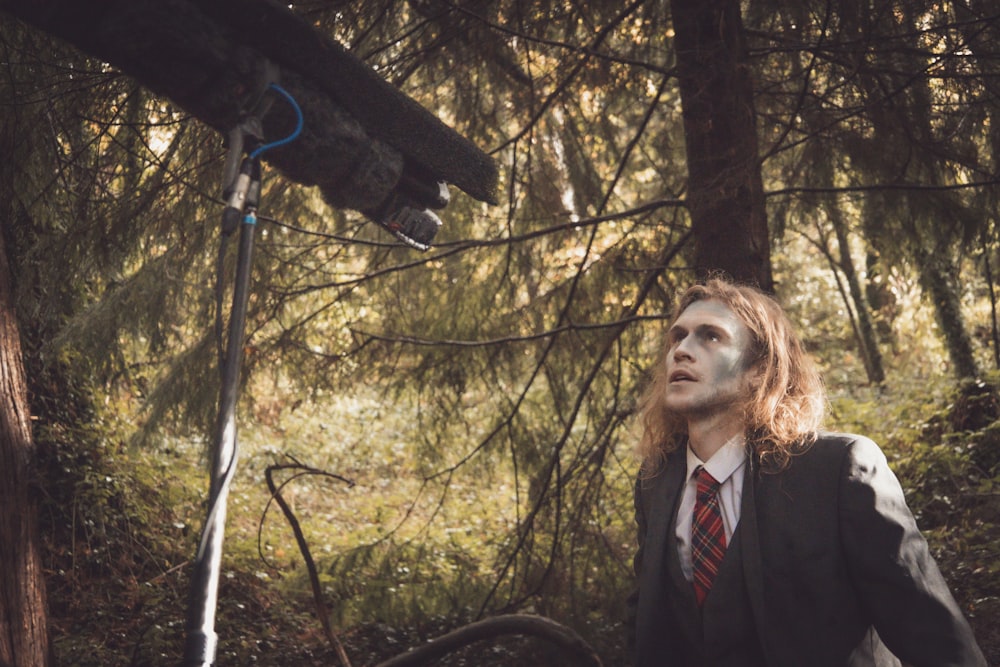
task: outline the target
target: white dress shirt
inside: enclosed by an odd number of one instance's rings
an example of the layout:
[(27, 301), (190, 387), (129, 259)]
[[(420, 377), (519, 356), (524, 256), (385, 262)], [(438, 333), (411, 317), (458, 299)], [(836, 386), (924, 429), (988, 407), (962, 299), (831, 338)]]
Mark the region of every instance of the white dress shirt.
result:
[(744, 437), (740, 435), (728, 441), (706, 462), (701, 462), (688, 445), (687, 452), (687, 481), (682, 492), (675, 529), (682, 572), (689, 581), (693, 579), (692, 552), (691, 546), (693, 519), (697, 484), (694, 473), (698, 466), (703, 466), (720, 484), (718, 495), (726, 538), (726, 546), (730, 544), (736, 527), (739, 522), (744, 479), (743, 471), (747, 460)]

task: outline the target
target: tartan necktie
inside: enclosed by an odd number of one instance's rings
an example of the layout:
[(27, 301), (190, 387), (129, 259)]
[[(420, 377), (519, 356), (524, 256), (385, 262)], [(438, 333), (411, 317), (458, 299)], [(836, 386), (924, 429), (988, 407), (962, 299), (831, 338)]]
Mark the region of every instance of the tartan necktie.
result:
[(701, 606), (717, 574), (726, 550), (726, 538), (719, 504), (718, 493), (720, 485), (701, 465), (695, 470), (696, 482), (696, 498), (692, 529), (692, 550), (693, 584), (698, 605)]

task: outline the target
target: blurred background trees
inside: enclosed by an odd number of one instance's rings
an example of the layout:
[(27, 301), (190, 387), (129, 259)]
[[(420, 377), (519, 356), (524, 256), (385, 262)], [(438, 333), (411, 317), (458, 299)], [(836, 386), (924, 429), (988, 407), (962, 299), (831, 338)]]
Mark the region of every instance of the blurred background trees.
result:
[[(252, 606), (253, 622), (233, 606), (222, 611), (238, 630), (222, 628), (223, 654), (275, 665), (293, 650), (274, 635), (275, 589), (298, 596), (295, 547), (267, 506), (263, 469), (285, 454), (357, 481), (352, 491), (298, 478), (285, 487), (306, 522), (335, 619), (361, 651), (389, 651), (466, 620), (503, 611), (535, 611), (571, 624), (599, 647), (609, 665), (621, 661), (621, 603), (630, 586), (633, 409), (675, 292), (716, 263), (748, 259), (795, 317), (832, 390), (830, 427), (863, 430), (887, 446), (979, 632), (1000, 617), (995, 556), (1000, 539), (984, 508), (995, 494), (1000, 446), (991, 429), (996, 416), (996, 230), (1000, 4), (993, 2), (733, 2), (721, 47), (696, 41), (692, 49), (724, 48), (752, 108), (691, 107), (679, 22), (687, 2), (402, 1), (357, 3), (313, 0), (292, 7), (496, 159), (501, 169), (500, 205), (489, 207), (455, 193), (434, 250), (415, 254), (356, 212), (329, 208), (318, 192), (265, 173), (240, 421), (246, 456), (231, 517), (233, 566), (222, 604)], [(213, 314), (223, 146), (219, 135), (108, 67), (7, 18), (0, 26), (4, 233), (25, 357), (41, 483), (42, 529), (56, 652), (75, 665), (100, 644), (103, 664), (166, 664), (177, 644), (185, 573), (200, 524), (199, 452), (215, 413)], [(716, 155), (697, 171), (690, 154), (723, 112), (744, 115), (738, 160)], [(84, 623), (95, 585), (114, 599)], [(718, 197), (744, 198), (742, 207), (722, 208)], [(733, 231), (753, 217), (756, 232)], [(707, 236), (705, 225), (733, 223)]]

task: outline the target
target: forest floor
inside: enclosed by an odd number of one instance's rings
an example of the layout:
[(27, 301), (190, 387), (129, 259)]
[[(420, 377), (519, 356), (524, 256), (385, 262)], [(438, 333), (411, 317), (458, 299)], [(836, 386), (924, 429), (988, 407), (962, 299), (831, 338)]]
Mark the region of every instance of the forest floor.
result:
[[(185, 613), (185, 577), (179, 575), (170, 587), (161, 582), (128, 591), (122, 589), (122, 579), (110, 571), (105, 577), (78, 582), (69, 605), (64, 597), (66, 580), (57, 574), (50, 577), (51, 620), (57, 667), (165, 666), (178, 664), (183, 647), (183, 620)], [(220, 591), (220, 614), (216, 629), (220, 638), (217, 664), (312, 667), (342, 665), (337, 653), (325, 637), (308, 598), (289, 596), (249, 573), (237, 573), (226, 579)], [(375, 622), (341, 630), (338, 634), (353, 667), (371, 666), (450, 631), (461, 622), (456, 619), (437, 618), (407, 627)], [(509, 637), (497, 642), (475, 644), (436, 663), (442, 667), (577, 667), (574, 661), (529, 638)], [(1000, 667), (1000, 598), (966, 601), (964, 606), (975, 611), (969, 618), (990, 666)], [(597, 647), (605, 665), (625, 665), (623, 647), (612, 639), (607, 645)], [(621, 623), (609, 620), (607, 632), (621, 631)], [(955, 595), (963, 596), (967, 589), (959, 584)]]
[[(152, 666), (177, 664), (182, 649), (189, 565), (181, 552), (174, 555), (175, 571), (155, 575), (145, 558), (164, 559), (164, 554), (143, 554), (136, 544), (101, 554), (86, 548), (62, 555), (63, 566), (50, 573), (48, 583), (56, 666), (109, 667), (113, 665)], [(318, 666), (342, 664), (323, 632), (311, 598), (302, 587), (262, 578), (252, 562), (227, 570), (220, 587), (218, 665)], [(957, 548), (942, 530), (928, 534), (940, 564), (969, 618), (990, 666), (1000, 667), (1000, 591), (989, 589), (988, 579), (997, 580), (996, 574), (988, 572), (990, 552), (982, 540), (1000, 545), (1000, 522), (989, 526), (980, 525), (971, 541)], [(444, 616), (415, 620), (408, 624), (373, 621), (339, 629), (339, 637), (354, 667), (370, 666), (450, 631), (468, 619)], [(573, 661), (547, 649), (538, 640), (510, 637), (494, 643), (474, 645), (436, 664), (453, 667), (548, 666), (573, 666)], [(606, 665), (625, 664), (621, 619), (608, 618), (595, 643)]]
[[(158, 666), (179, 664), (182, 653), (191, 561), (204, 507), (198, 480), (203, 464), (196, 452), (174, 447), (142, 452), (106, 444), (93, 448), (42, 449), (47, 494), (40, 514), (46, 560), (51, 632), (56, 667)], [(446, 538), (436, 538), (420, 524), (424, 548), (413, 547), (414, 535), (400, 534), (395, 546), (374, 559), (337, 560), (342, 545), (380, 537), (377, 526), (391, 524), (408, 511), (448, 512), (431, 499), (428, 511), (404, 502), (414, 491), (405, 487), (399, 473), (407, 451), (350, 452), (377, 462), (369, 477), (336, 457), (322, 461), (323, 468), (351, 474), (356, 485), (348, 492), (326, 478), (284, 492), (307, 527), (335, 628), (353, 667), (371, 666), (474, 620), (483, 588), (473, 580), (490, 571), (490, 534), (503, 534), (503, 518), (473, 507), (476, 493), (507, 494), (501, 486), (474, 479), (451, 489), (463, 511), (447, 517)], [(939, 565), (970, 621), (991, 667), (1000, 667), (1000, 421), (961, 431), (945, 419), (920, 419), (911, 434), (892, 433), (882, 440)], [(248, 483), (233, 490), (218, 608), (218, 665), (313, 666), (342, 664), (320, 625), (300, 554), (278, 512), (267, 513), (269, 493), (262, 481), (267, 462), (276, 458), (265, 446), (241, 463)], [(594, 646), (606, 665), (625, 665), (623, 599), (631, 583), (626, 564), (615, 562), (602, 586), (606, 601), (574, 629)], [(572, 660), (533, 639), (510, 637), (495, 642), (479, 643), (436, 663), (447, 667), (576, 666)], [(886, 408), (834, 402), (834, 412), (850, 428), (864, 429), (875, 419), (865, 411)], [(566, 591), (523, 611), (557, 616)], [(622, 562), (632, 554), (628, 517), (615, 538)], [(505, 501), (499, 495), (484, 498), (487, 510)]]

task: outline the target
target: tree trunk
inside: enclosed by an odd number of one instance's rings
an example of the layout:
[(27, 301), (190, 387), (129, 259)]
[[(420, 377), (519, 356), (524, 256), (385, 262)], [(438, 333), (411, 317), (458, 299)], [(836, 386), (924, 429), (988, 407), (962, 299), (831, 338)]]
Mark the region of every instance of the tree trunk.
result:
[(995, 283), (992, 272), (990, 257), (991, 248), (984, 243), (983, 253), (984, 271), (986, 281), (989, 295), (990, 307), (991, 335), (994, 369), (1000, 370), (1000, 327), (998, 321), (997, 301)]
[[(34, 453), (27, 396), (27, 388), (10, 282), (10, 272), (3, 237), (0, 233), (0, 398), (0, 538), (0, 664), (12, 667), (41, 667), (48, 664), (47, 624), (44, 585), (40, 555), (35, 500), (32, 494)], [(0, 228), (7, 228), (9, 221), (0, 219)]]
[(752, 84), (738, 0), (672, 0), (671, 4), (685, 133), (688, 168), (688, 204), (695, 243), (695, 269), (699, 277), (720, 269), (740, 281), (754, 283), (767, 290), (772, 288), (769, 239), (759, 159)]
[(914, 246), (915, 262), (917, 266), (921, 286), (927, 293), (934, 305), (936, 320), (943, 337), (955, 377), (959, 379), (975, 378), (980, 376), (971, 339), (965, 326), (958, 291), (949, 272), (951, 268), (946, 259), (941, 259), (940, 254), (930, 252), (924, 247), (922, 239), (917, 238)]
[(857, 318), (857, 333), (859, 349), (862, 355), (869, 382), (875, 385), (880, 385), (886, 380), (882, 357), (877, 341), (873, 324), (871, 311), (864, 294), (850, 250), (850, 244), (845, 222), (838, 206), (835, 202), (827, 209), (835, 234), (839, 250), (838, 264), (847, 281), (850, 295)]

